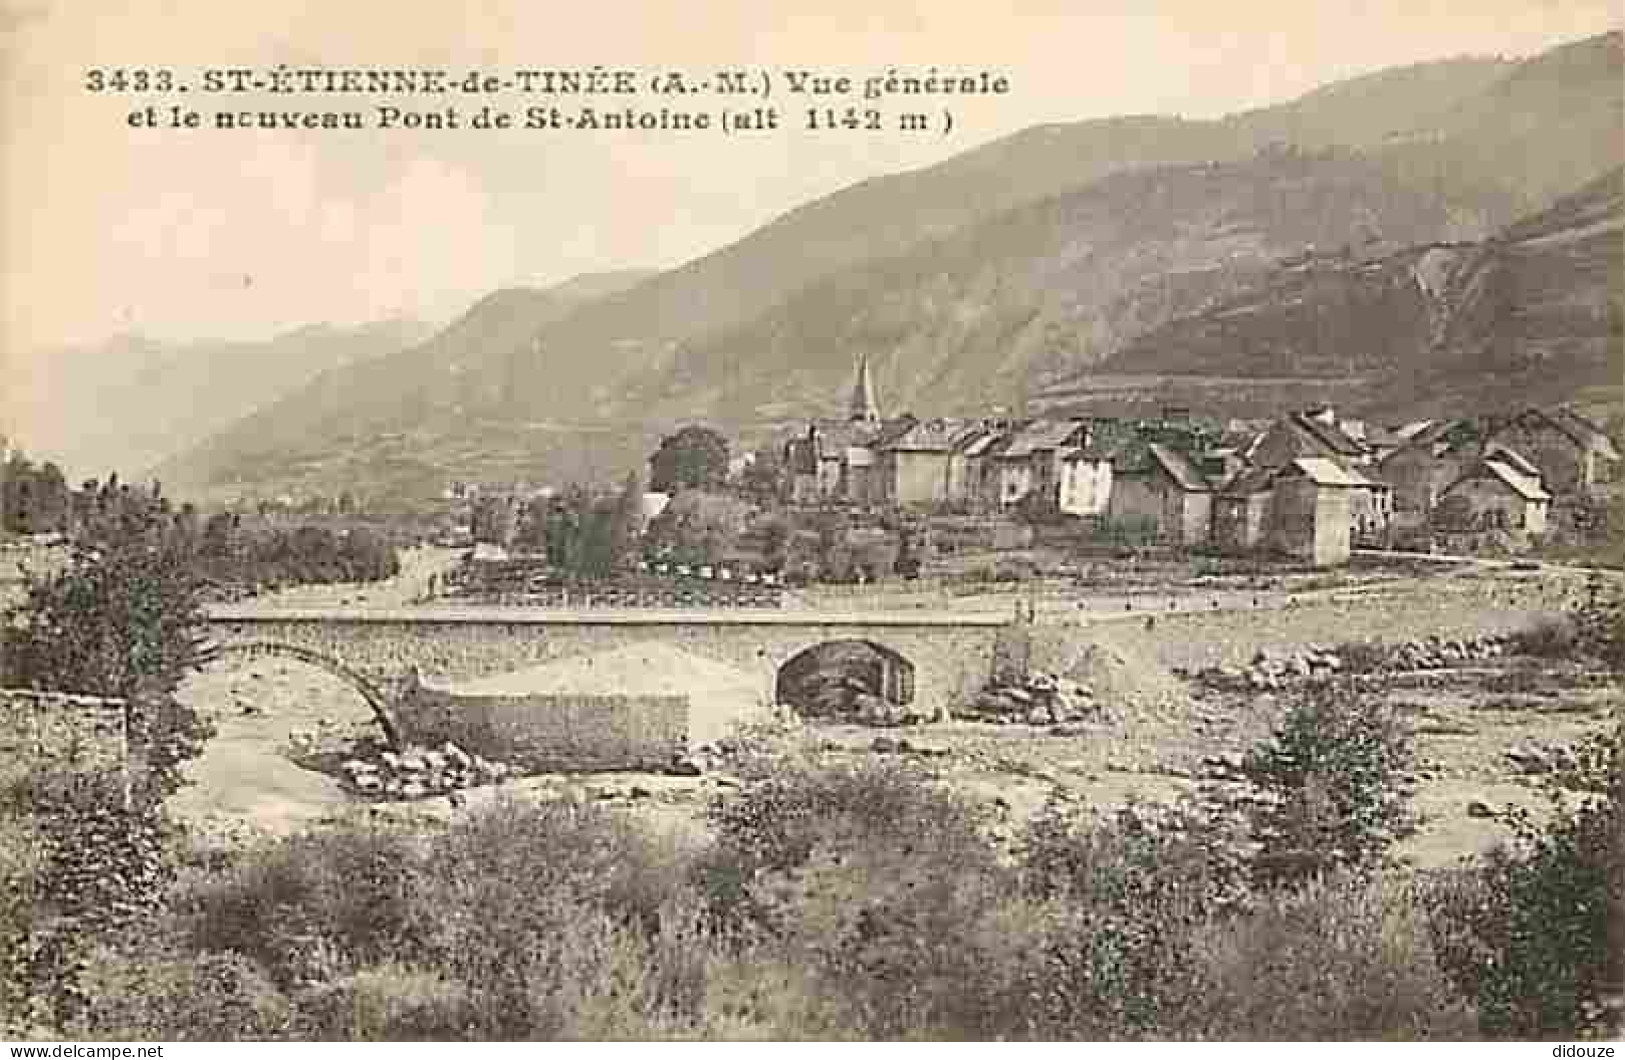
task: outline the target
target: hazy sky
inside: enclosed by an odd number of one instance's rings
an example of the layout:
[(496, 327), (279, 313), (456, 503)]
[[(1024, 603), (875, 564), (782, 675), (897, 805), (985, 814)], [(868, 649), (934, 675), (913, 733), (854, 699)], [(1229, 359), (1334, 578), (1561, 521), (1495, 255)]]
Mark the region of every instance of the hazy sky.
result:
[[(258, 337), (313, 321), (354, 322), (394, 315), (447, 319), (481, 294), (503, 285), (551, 283), (588, 270), (674, 266), (735, 239), (790, 207), (877, 173), (923, 165), (1035, 123), (1149, 111), (1205, 117), (1284, 100), (1330, 80), (1395, 64), (1461, 54), (1525, 55), (1618, 25), (1615, 3), (1584, 0), (1376, 0), (1372, 2), (957, 2), (723, 0), (445, 3), (170, 0), (87, 2), (0, 0), (0, 366), (15, 381), (30, 350), (129, 330), (161, 337)], [(313, 65), (431, 65), (452, 68), (608, 65), (708, 70), (717, 65), (816, 66), (863, 74), (898, 66), (1004, 71), (1012, 80), (1008, 96), (960, 101), (954, 135), (615, 136), (598, 140), (582, 133), (344, 133), (131, 130), (123, 116), (139, 100), (85, 92), (87, 67), (166, 65), (193, 77), (202, 66)], [(368, 106), (367, 100), (291, 98), (279, 106)]]

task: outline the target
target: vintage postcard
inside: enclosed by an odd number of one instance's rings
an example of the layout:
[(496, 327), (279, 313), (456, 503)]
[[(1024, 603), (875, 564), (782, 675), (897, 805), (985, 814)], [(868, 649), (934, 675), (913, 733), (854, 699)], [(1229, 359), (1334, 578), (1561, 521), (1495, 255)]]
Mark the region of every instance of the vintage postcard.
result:
[(1474, 4), (1019, 0), (1004, 6), (890, 0), (425, 4), (369, 0), (0, 0), (0, 1038), (39, 1042), (668, 1040), (1543, 1041), (1559, 1056), (1607, 1056), (1625, 1031), (1625, 173), (1625, 55), (1618, 6), (1601, 0), (1487, 0)]

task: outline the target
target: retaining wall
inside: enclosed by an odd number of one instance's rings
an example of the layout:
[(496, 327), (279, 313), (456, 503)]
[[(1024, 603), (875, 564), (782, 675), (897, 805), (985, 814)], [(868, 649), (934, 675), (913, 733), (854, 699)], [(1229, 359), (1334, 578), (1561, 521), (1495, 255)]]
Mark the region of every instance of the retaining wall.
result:
[(34, 769), (42, 766), (89, 771), (111, 770), (125, 771), (130, 761), (126, 701), (85, 695), (17, 689), (0, 689), (0, 768), (9, 773)]
[(668, 765), (686, 749), (690, 705), (687, 696), (550, 694), (508, 695), (465, 695), (419, 686), (408, 691), (395, 707), (396, 722), (406, 742), (434, 747), (449, 740), (466, 751), (493, 759), (544, 771), (595, 771), (657, 769)]

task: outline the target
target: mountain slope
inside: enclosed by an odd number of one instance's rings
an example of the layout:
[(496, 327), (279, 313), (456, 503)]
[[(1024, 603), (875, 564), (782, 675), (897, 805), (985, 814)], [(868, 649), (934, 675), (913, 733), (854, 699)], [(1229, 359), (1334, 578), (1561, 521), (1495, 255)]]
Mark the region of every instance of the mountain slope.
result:
[(1093, 371), (1080, 373), (1043, 394), (1045, 404), (1073, 409), (1181, 403), (1230, 383), (1230, 410), (1242, 414), (1316, 385), (1367, 412), (1392, 416), (1457, 414), (1618, 393), (1625, 366), (1622, 256), (1625, 252), (1625, 178), (1618, 167), (1555, 204), (1484, 241), (1412, 247), (1378, 259), (1326, 254), (1285, 261), (1254, 287), (1198, 313), (1178, 317), (1142, 336)]
[(328, 483), (385, 468), (391, 480), (524, 472), (558, 480), (626, 466), (664, 423), (705, 415), (733, 427), (814, 413), (837, 398), (859, 348), (873, 352), (884, 401), (925, 413), (1012, 402), (1116, 355), (1146, 333), (1257, 286), (1280, 256), (1349, 245), (1356, 258), (1380, 257), (1407, 243), (1478, 239), (1547, 202), (1551, 194), (1621, 162), (1620, 34), (1614, 32), (1521, 62), (1450, 60), (1384, 72), (1326, 87), (1293, 102), (1216, 121), (1137, 117), (1034, 128), (922, 170), (871, 180), (798, 209), (711, 255), (537, 325), (444, 334), (383, 364), (322, 379), (287, 415), (247, 422), (180, 465), (195, 481)]
[[(381, 408), (409, 418), (426, 414), (432, 402), (456, 412), (491, 396), (477, 389), (480, 381), (469, 370), (468, 359), (472, 351), (519, 346), (533, 339), (539, 330), (592, 299), (604, 297), (647, 280), (653, 273), (641, 269), (576, 277), (548, 289), (507, 289), (487, 296), (451, 325), (414, 346), (322, 373), (295, 392), (267, 404), (196, 446), (192, 451), (159, 467), (159, 474), (195, 491), (207, 492), (245, 480), (258, 482), (287, 463), (316, 457), (333, 448), (363, 444), (377, 434), (365, 414), (367, 408)], [(506, 396), (518, 399), (519, 391), (509, 390)], [(410, 468), (418, 465), (402, 456)]]
[(322, 372), (399, 351), (423, 339), (432, 329), (413, 321), (388, 321), (353, 327), (307, 326), (261, 342), (201, 341), (175, 344), (128, 335), (90, 346), (58, 350), (36, 357), (31, 366), (31, 399), (37, 407), (27, 441), (30, 448), (61, 463), (74, 475), (101, 475), (116, 469), (130, 476), (191, 447), (265, 403), (297, 389)]
[(668, 371), (631, 392), (624, 406), (738, 422), (817, 409), (833, 411), (856, 356), (868, 354), (883, 398), (893, 411), (972, 412), (994, 403), (1013, 404), (1049, 379), (1104, 360), (1144, 331), (1252, 285), (1284, 256), (1351, 238), (1390, 246), (1435, 239), (1450, 228), (1450, 212), (1356, 155), (1270, 152), (1247, 162), (1163, 168), (1114, 176), (900, 256), (824, 281), (717, 341), (683, 348)]

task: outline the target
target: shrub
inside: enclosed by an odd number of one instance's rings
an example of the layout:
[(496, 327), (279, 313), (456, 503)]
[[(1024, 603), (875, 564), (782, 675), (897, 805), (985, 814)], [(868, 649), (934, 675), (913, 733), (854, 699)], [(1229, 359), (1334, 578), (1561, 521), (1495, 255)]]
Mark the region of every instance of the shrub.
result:
[(128, 802), (123, 773), (39, 769), (0, 792), (0, 816), (16, 823), (10, 831), (30, 846), (27, 855), (7, 857), (7, 883), (18, 888), (7, 905), (5, 992), (18, 1011), (60, 1026), (75, 1020), (88, 1002), (79, 979), (87, 953), (97, 945), (143, 935), (159, 913), (171, 874), (162, 819), (151, 802)]
[(1567, 616), (1545, 619), (1528, 628), (1516, 632), (1509, 638), (1509, 645), (1514, 653), (1536, 658), (1558, 660), (1571, 658), (1575, 655), (1578, 642), (1575, 625)]
[(0, 635), (0, 665), (10, 683), (33, 688), (124, 698), (132, 702), (132, 739), (144, 762), (144, 797), (159, 800), (181, 786), (180, 766), (199, 753), (212, 728), (206, 721), (171, 695), (193, 663), (203, 631), (199, 584), (180, 549), (138, 537), (100, 548), (76, 547), (67, 568), (29, 584), (27, 598), (7, 613)]
[(204, 879), (176, 901), (190, 944), (195, 950), (241, 953), (262, 965), (274, 981), (284, 986), (329, 979), (400, 953), (420, 938), (427, 925), (414, 903), (423, 855), (407, 834), (354, 818), (333, 828), (308, 832), (250, 852), (221, 876)]
[(1043, 925), (1033, 943), (1035, 958), (1019, 972), (1020, 998), (1011, 1000), (1023, 1010), (1028, 1034), (1043, 1037), (1113, 1038), (1155, 1036), (1178, 1019), (1196, 987), (1191, 946), (1195, 933), (1210, 922), (1241, 910), (1247, 899), (1244, 855), (1234, 826), (1189, 804), (1170, 807), (1129, 806), (1108, 817), (1093, 816), (1053, 799), (1032, 823), (1023, 845), (1020, 863), (1024, 894), (1038, 905)]
[(269, 1039), (283, 1035), (291, 1013), (288, 1000), (250, 959), (230, 953), (190, 953), (149, 947), (136, 952), (103, 948), (91, 954), (80, 983), (88, 1002), (79, 1018), (66, 1029), (71, 1036), (107, 1040), (182, 1040), (205, 1041)]
[(1414, 788), (1412, 736), (1397, 715), (1383, 702), (1365, 699), (1345, 687), (1325, 682), (1309, 687), (1291, 708), (1270, 741), (1248, 753), (1241, 769), (1259, 794), (1250, 809), (1253, 838), (1261, 845), (1255, 859), (1256, 881), (1266, 886), (1303, 880), (1320, 872), (1340, 868), (1363, 872), (1373, 871), (1386, 861), (1390, 847), (1415, 832), (1415, 819), (1410, 803)]
[(478, 1019), (470, 989), (430, 971), (417, 971), (391, 964), (368, 968), (318, 987), (300, 1001), (297, 1036), (312, 1041), (450, 1041), (466, 1039)]
[(743, 870), (788, 869), (804, 864), (821, 845), (845, 850), (871, 844), (912, 853), (933, 851), (945, 857), (974, 854), (985, 847), (977, 828), (977, 814), (947, 790), (927, 782), (916, 767), (900, 763), (866, 763), (855, 766), (786, 760), (778, 771), (736, 797), (718, 799), (708, 808), (708, 818), (717, 833), (719, 851)]
[(722, 933), (811, 973), (847, 1028), (867, 1037), (897, 1038), (925, 1033), (974, 1034), (987, 1008), (980, 967), (985, 954), (966, 941), (982, 931), (987, 913), (1010, 888), (970, 806), (908, 765), (882, 762), (852, 766), (787, 761), (779, 772), (732, 799), (715, 802), (709, 814), (718, 834), (717, 852), (699, 869), (712, 921)]
[(1437, 967), (1417, 886), (1402, 880), (1333, 875), (1313, 881), (1300, 890), (1262, 896), (1255, 907), (1237, 918), (1199, 928), (1192, 948), (1200, 985), (1184, 1026), (1166, 1026), (1164, 1032), (1181, 1037), (1263, 1041), (1461, 1039), (1474, 1036), (1473, 1010), (1458, 997)]
[(1446, 875), (1431, 895), (1432, 924), (1443, 967), (1463, 994), (1477, 1002), (1483, 1034), (1504, 1038), (1573, 1038), (1603, 1031), (1591, 1022), (1603, 1003), (1607, 960), (1609, 872), (1618, 851), (1610, 846), (1625, 823), (1619, 819), (1622, 745), (1615, 735), (1593, 737), (1578, 748), (1574, 767), (1548, 777), (1545, 788), (1553, 804), (1551, 819), (1542, 826), (1521, 808), (1509, 808), (1506, 815), (1515, 830), (1512, 841)]
[(1586, 597), (1571, 613), (1577, 647), (1612, 669), (1625, 669), (1625, 592), (1617, 582), (1605, 583), (1595, 572), (1588, 580)]

